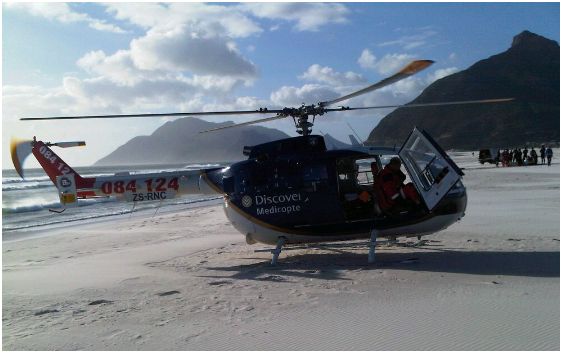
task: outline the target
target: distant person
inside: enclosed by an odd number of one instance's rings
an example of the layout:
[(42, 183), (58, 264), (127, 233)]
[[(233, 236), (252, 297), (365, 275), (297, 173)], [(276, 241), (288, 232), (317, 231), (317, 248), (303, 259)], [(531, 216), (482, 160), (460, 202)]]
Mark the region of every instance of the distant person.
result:
[(523, 154), (523, 159), (524, 161), (527, 160), (528, 154), (528, 150), (526, 146), (522, 152)]
[(545, 162), (546, 150), (545, 145), (542, 145), (540, 150), (541, 164), (545, 164)]
[(546, 150), (546, 157), (548, 162), (548, 166), (551, 166), (551, 161), (553, 156), (553, 152), (551, 148), (550, 149), (550, 145)]
[(385, 199), (384, 203), (385, 207), (380, 207), (385, 211), (391, 214), (396, 215), (403, 211), (409, 211), (414, 209), (422, 203), (416, 189), (412, 183), (403, 184), (407, 176), (401, 171), (401, 160), (397, 157), (393, 157), (387, 165), (382, 170), (378, 176), (377, 184), (382, 188), (383, 195)]
[(515, 151), (515, 160), (518, 166), (522, 166), (523, 164), (522, 156), (522, 152), (521, 149), (517, 148)]
[(509, 150), (509, 164), (513, 163), (514, 161), (514, 150)]
[(535, 148), (531, 148), (530, 154), (531, 164), (535, 165), (538, 164), (538, 157), (537, 152), (533, 149)]
[(508, 167), (509, 165), (509, 151), (506, 149), (505, 149), (502, 154), (502, 167)]
[(498, 167), (501, 159), (501, 155), (500, 151), (501, 152), (499, 148), (498, 147), (497, 152), (495, 159), (495, 163), (496, 167)]

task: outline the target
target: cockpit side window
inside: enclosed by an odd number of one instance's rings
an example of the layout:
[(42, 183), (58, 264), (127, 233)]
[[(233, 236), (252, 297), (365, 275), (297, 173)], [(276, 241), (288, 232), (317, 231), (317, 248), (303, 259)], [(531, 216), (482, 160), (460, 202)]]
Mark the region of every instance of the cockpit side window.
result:
[(327, 166), (324, 164), (314, 164), (312, 165), (307, 165), (302, 167), (302, 171), (303, 189), (308, 192), (326, 191), (329, 187), (328, 174)]
[(328, 165), (312, 161), (292, 160), (276, 161), (276, 163), (256, 165), (248, 165), (240, 169), (235, 178), (235, 192), (240, 193), (248, 193), (253, 192), (257, 193), (278, 192), (281, 190), (302, 190), (308, 192), (312, 192), (325, 191), (329, 190), (329, 178)]
[(375, 177), (377, 177), (373, 175), (371, 164), (376, 163), (379, 167), (379, 163), (376, 158), (372, 158), (360, 159), (356, 160), (357, 172), (357, 178), (358, 184), (363, 185), (372, 185)]

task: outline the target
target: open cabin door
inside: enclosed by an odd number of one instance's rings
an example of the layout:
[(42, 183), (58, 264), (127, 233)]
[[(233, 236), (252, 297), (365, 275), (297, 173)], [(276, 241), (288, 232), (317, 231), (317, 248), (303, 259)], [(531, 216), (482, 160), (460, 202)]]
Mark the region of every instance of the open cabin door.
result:
[(432, 211), (439, 202), (447, 193), (460, 179), (463, 174), (464, 174), (442, 149), (425, 131), (414, 128), (399, 151), (399, 155), (403, 162), (413, 182), (416, 186), (428, 209)]

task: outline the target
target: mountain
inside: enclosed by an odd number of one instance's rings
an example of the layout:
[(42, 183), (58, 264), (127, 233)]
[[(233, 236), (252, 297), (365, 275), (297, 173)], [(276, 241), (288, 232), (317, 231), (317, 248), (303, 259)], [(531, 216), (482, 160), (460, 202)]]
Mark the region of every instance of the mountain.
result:
[(489, 147), (515, 147), (530, 143), (535, 144), (554, 141), (558, 142), (560, 138), (560, 48), (558, 43), (528, 31), (524, 31), (515, 37), (510, 48), (506, 51), (476, 63), (467, 69), (438, 80), (426, 88), (412, 103), (424, 103), (513, 97), (516, 101), (505, 103), (414, 108), (406, 108), (398, 109), (386, 116), (369, 135), (368, 143), (375, 145), (401, 145), (414, 126), (427, 130), (443, 148), (474, 149)]
[(259, 126), (244, 126), (231, 129), (201, 134), (199, 132), (228, 124), (226, 123), (214, 123), (194, 118), (187, 117), (166, 123), (149, 136), (139, 136), (130, 140), (105, 157), (96, 162), (95, 165), (125, 165), (148, 164), (166, 164), (233, 161), (245, 159), (242, 153), (244, 147), (289, 137), (284, 133), (278, 130)]

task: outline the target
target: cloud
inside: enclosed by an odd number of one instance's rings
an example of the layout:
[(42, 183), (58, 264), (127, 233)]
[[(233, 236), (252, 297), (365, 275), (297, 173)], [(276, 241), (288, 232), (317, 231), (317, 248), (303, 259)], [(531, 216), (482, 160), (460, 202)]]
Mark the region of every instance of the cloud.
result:
[(287, 107), (300, 106), (302, 103), (307, 104), (313, 104), (335, 98), (339, 96), (339, 93), (333, 88), (317, 84), (306, 84), (301, 87), (288, 86), (284, 86), (271, 93), (270, 99), (274, 105), (278, 106)]
[[(300, 87), (290, 86), (284, 86), (271, 93), (270, 100), (274, 105), (285, 107), (298, 106), (303, 103), (312, 104), (336, 98), (363, 88), (367, 84), (361, 75), (351, 73), (340, 73), (329, 67), (323, 67), (317, 64), (312, 66), (298, 78), (313, 80), (319, 83), (307, 83)], [(430, 75), (425, 77), (409, 78), (384, 88), (349, 100), (341, 103), (347, 106), (360, 107), (399, 104), (404, 104), (416, 97), (428, 84)], [(352, 115), (371, 115), (378, 111), (348, 113)]]
[(344, 5), (333, 3), (247, 3), (239, 6), (241, 9), (248, 12), (257, 17), (275, 20), (282, 20), (296, 23), (294, 28), (299, 31), (318, 31), (320, 27), (333, 23), (340, 24), (348, 22), (347, 16), (350, 12)]
[(76, 101), (66, 93), (63, 87), (53, 88), (49, 89), (37, 86), (17, 85), (3, 85), (2, 96), (3, 100), (2, 109), (2, 121), (11, 120), (15, 120), (24, 117), (50, 115), (57, 114), (63, 112)]
[(411, 30), (407, 29), (408, 30), (401, 29), (398, 31), (407, 31), (409, 32), (414, 31), (419, 33), (412, 34), (403, 36), (395, 40), (387, 41), (379, 44), (380, 47), (389, 46), (400, 46), (404, 50), (409, 50), (421, 47), (427, 44), (428, 40), (439, 33), (430, 27), (424, 27)]
[(81, 68), (90, 74), (98, 76), (102, 76), (115, 83), (123, 85), (132, 85), (144, 79), (149, 75), (154, 75), (154, 73), (148, 73), (136, 68), (130, 54), (130, 50), (119, 50), (112, 55), (108, 56), (102, 50), (98, 50), (87, 53), (77, 61), (77, 66)]
[(111, 32), (116, 33), (126, 33), (126, 31), (115, 25), (104, 22), (106, 21), (96, 20), (90, 20), (88, 24), (89, 27), (95, 29), (95, 30)]
[(358, 59), (358, 64), (363, 68), (368, 69), (372, 69), (376, 71), (380, 74), (386, 75), (391, 74), (396, 72), (410, 62), (415, 59), (415, 55), (405, 54), (388, 54), (384, 55), (381, 59), (377, 59), (368, 49), (364, 49), (362, 53)]
[(353, 85), (365, 82), (365, 79), (359, 74), (350, 71), (343, 73), (336, 72), (335, 70), (330, 67), (324, 66), (324, 67), (317, 64), (313, 64), (298, 78), (300, 79), (317, 82), (324, 83), (336, 86), (337, 85)]
[(5, 3), (4, 6), (9, 9), (24, 11), (34, 16), (41, 17), (63, 23), (69, 23), (82, 22), (87, 23), (89, 27), (96, 30), (117, 33), (126, 33), (126, 31), (115, 25), (107, 23), (106, 21), (93, 18), (86, 14), (73, 11), (67, 3), (19, 3)]
[[(110, 4), (107, 11), (120, 18), (146, 27), (146, 32), (131, 41), (129, 47), (110, 53), (99, 50), (89, 51), (76, 61), (76, 65), (87, 74), (85, 78), (76, 73), (62, 77), (60, 85), (49, 88), (22, 86), (9, 86), (3, 91), (5, 119), (12, 120), (19, 116), (31, 116), (125, 113), (167, 111), (188, 109), (197, 111), (212, 107), (235, 107), (242, 106), (246, 109), (258, 100), (251, 97), (234, 98), (230, 95), (238, 85), (250, 85), (257, 76), (257, 67), (239, 52), (233, 38), (258, 33), (262, 30), (239, 11), (228, 11), (231, 7), (197, 4), (138, 4), (122, 7), (123, 4)], [(87, 15), (75, 13), (66, 3), (55, 6), (28, 6), (29, 11), (63, 22), (81, 21), (92, 24)]]
[(375, 67), (376, 58), (368, 49), (364, 49), (361, 54), (358, 60), (358, 64), (363, 68), (370, 69), (374, 69)]
[(157, 28), (167, 30), (190, 24), (205, 30), (206, 33), (216, 35), (225, 35), (232, 38), (242, 38), (261, 33), (263, 29), (236, 6), (227, 6), (196, 3), (173, 3), (169, 4), (151, 3), (112, 3), (107, 5), (107, 12), (113, 15), (116, 19), (123, 20), (145, 29)]
[[(207, 27), (208, 32), (213, 26), (219, 31), (225, 31), (231, 38), (242, 38), (261, 33), (264, 31), (252, 17), (261, 19), (278, 20), (295, 23), (294, 29), (300, 31), (318, 31), (321, 27), (334, 23), (338, 24), (347, 23), (350, 11), (343, 4), (325, 3), (247, 3), (239, 5), (230, 5), (226, 6), (213, 4), (183, 3), (160, 4), (156, 3), (112, 3), (107, 5), (107, 12), (113, 15), (116, 19), (123, 20), (146, 29), (157, 27), (173, 28), (186, 23), (195, 22), (201, 27)], [(275, 24), (269, 27), (270, 32), (279, 29), (279, 24)]]
[[(77, 66), (92, 76), (86, 79), (67, 77), (64, 82), (65, 91), (77, 100), (77, 106), (84, 110), (112, 107), (118, 107), (119, 111), (134, 111), (159, 109), (163, 107), (176, 108), (188, 106), (201, 108), (208, 102), (221, 101), (237, 86), (242, 84), (249, 85), (257, 76), (257, 70), (254, 64), (242, 57), (233, 42), (227, 37), (210, 34), (194, 26), (185, 25), (167, 31), (162, 28), (149, 30), (145, 35), (131, 41), (130, 48), (119, 50), (110, 55), (100, 50), (88, 52), (77, 61)], [(87, 104), (88, 98), (96, 104)]]
[(459, 71), (461, 70), (456, 67), (451, 67), (447, 68), (439, 69), (430, 74), (428, 74), (428, 82), (429, 84), (442, 78), (450, 75)]
[(131, 57), (136, 67), (143, 70), (189, 71), (199, 74), (225, 75), (233, 77), (252, 78), (258, 74), (255, 65), (243, 58), (231, 43), (224, 37), (212, 35), (188, 25), (183, 25), (170, 30), (152, 29), (143, 37), (131, 41)]
[[(26, 11), (32, 15), (63, 23), (82, 23), (96, 30), (120, 33), (125, 31), (116, 24), (140, 29), (142, 33), (116, 51), (94, 50), (84, 53), (76, 62), (77, 68), (66, 68), (67, 73), (53, 88), (19, 85), (3, 86), (3, 122), (11, 127), (4, 130), (3, 137), (14, 131), (30, 134), (40, 127), (42, 136), (57, 139), (69, 132), (76, 135), (67, 138), (102, 138), (109, 143), (103, 144), (106, 153), (133, 136), (148, 133), (161, 123), (161, 119), (147, 120), (132, 125), (130, 120), (118, 120), (102, 123), (98, 120), (77, 122), (71, 121), (64, 125), (41, 123), (37, 126), (16, 121), (21, 116), (34, 116), (108, 114), (182, 111), (247, 110), (263, 107), (299, 105), (303, 102), (316, 102), (339, 96), (341, 92), (362, 82), (361, 75), (351, 72), (337, 72), (331, 68), (312, 64), (300, 77), (310, 82), (301, 87), (286, 86), (273, 91), (269, 97), (263, 98), (250, 96), (236, 97), (236, 87), (252, 84), (258, 77), (258, 67), (242, 54), (251, 51), (254, 43), (241, 39), (260, 35), (266, 31), (284, 29), (290, 26), (296, 31), (317, 31), (329, 25), (346, 23), (349, 12), (345, 5), (316, 3), (280, 4), (251, 4), (229, 5), (181, 3), (115, 3), (105, 4), (107, 21), (77, 11), (77, 5), (62, 3), (36, 4), (27, 3), (20, 5), (4, 4), (11, 9)], [(101, 158), (101, 148), (97, 145), (90, 160)], [(241, 121), (253, 118), (242, 116)], [(79, 159), (81, 164), (88, 163), (83, 159)]]
[(375, 65), (375, 69), (381, 74), (391, 74), (396, 72), (410, 62), (415, 59), (415, 56), (407, 54), (387, 54), (379, 60)]
[[(421, 75), (412, 76), (378, 90), (342, 102), (344, 106), (359, 107), (398, 105), (406, 104), (421, 94), (424, 89), (435, 81), (458, 71), (454, 66), (437, 70)], [(359, 81), (350, 87), (346, 82), (341, 80), (340, 85), (335, 85), (335, 81), (324, 80), (326, 81), (316, 80), (325, 84), (305, 84), (300, 87), (284, 86), (271, 93), (270, 99), (275, 106), (285, 107), (298, 106), (303, 103), (312, 104), (342, 96), (363, 88), (365, 84)], [(366, 117), (381, 118), (394, 109), (377, 109), (333, 114), (322, 120), (333, 121), (361, 116)], [(306, 71), (319, 72), (329, 72), (330, 76), (339, 77), (343, 75), (328, 67), (324, 68), (319, 66), (315, 69)]]

